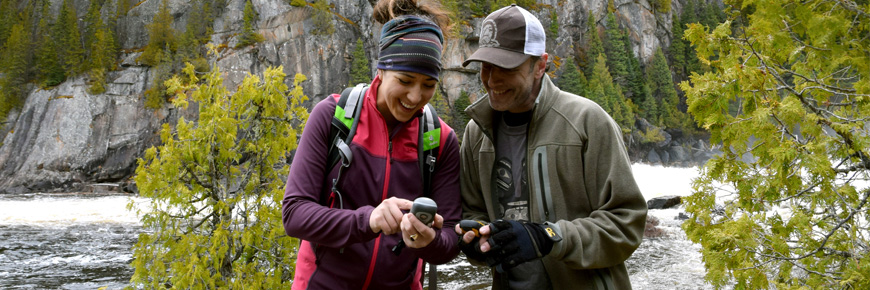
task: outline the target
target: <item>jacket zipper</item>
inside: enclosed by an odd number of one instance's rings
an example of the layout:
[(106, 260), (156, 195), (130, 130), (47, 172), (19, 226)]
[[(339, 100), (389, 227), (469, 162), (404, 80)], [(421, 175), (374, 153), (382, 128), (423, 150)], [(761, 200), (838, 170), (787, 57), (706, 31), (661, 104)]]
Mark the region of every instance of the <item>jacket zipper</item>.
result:
[[(390, 180), (390, 166), (392, 162), (392, 141), (388, 131), (389, 138), (387, 160), (385, 168), (385, 175), (384, 184), (383, 188), (381, 201), (386, 200), (388, 191), (388, 187)], [(379, 250), (379, 245), (381, 241), (381, 235), (379, 235), (375, 242), (371, 260), (368, 272), (362, 289), (368, 289), (369, 285), (370, 285), (377, 259)]]

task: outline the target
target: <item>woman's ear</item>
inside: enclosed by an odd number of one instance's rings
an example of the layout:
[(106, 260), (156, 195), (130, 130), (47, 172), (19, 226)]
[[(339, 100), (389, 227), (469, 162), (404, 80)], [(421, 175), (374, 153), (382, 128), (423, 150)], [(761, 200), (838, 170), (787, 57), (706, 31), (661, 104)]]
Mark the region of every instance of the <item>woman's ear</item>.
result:
[(384, 70), (379, 69), (378, 68), (377, 73), (375, 77), (376, 79), (380, 79), (382, 82), (383, 80), (382, 76), (384, 72), (382, 71)]

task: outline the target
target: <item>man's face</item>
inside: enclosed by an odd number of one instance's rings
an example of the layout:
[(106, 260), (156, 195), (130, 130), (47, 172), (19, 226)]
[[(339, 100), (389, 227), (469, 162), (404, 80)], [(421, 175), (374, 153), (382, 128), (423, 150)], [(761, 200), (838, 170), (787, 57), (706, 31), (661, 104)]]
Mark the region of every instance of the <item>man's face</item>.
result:
[(546, 54), (541, 59), (530, 58), (515, 68), (512, 69), (502, 68), (487, 62), (481, 62), (481, 68), (480, 75), (482, 83), (489, 94), (489, 101), (492, 108), (497, 111), (508, 111), (516, 113), (525, 112), (532, 109), (538, 92), (536, 86), (542, 76), (544, 65), (546, 61)]

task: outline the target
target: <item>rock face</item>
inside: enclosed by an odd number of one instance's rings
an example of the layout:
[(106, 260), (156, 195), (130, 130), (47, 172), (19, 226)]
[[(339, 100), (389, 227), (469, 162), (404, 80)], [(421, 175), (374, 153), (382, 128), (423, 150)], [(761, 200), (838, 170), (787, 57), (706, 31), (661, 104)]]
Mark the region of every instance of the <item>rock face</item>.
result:
[[(162, 123), (173, 123), (180, 117), (196, 119), (195, 105), (183, 113), (167, 105), (157, 110), (145, 108), (143, 92), (152, 86), (151, 69), (136, 62), (139, 52), (130, 52), (119, 57), (120, 69), (109, 73), (106, 94), (88, 95), (86, 76), (72, 78), (50, 90), (33, 89), (22, 108), (12, 112), (0, 127), (0, 193), (85, 190), (88, 184), (104, 182), (121, 183), (128, 181), (136, 166), (136, 160), (146, 148), (159, 144), (157, 133)], [(238, 49), (223, 49), (210, 59), (223, 73), (226, 85), (232, 90), (249, 74), (261, 74), (267, 67), (282, 65), (290, 83), (297, 72), (309, 77), (302, 85), (312, 104), (332, 93), (339, 92), (349, 81), (349, 69), (353, 47), (357, 38), (362, 38), (369, 59), (375, 59), (381, 25), (371, 21), (372, 1), (331, 0), (335, 33), (328, 35), (313, 34), (312, 7), (292, 7), (287, 0), (251, 0), (259, 16), (256, 27), (266, 40), (259, 44)], [(540, 0), (538, 9), (533, 11), (547, 28), (551, 24), (551, 12), (557, 12), (558, 33), (548, 39), (547, 50), (555, 57), (566, 58), (577, 53), (587, 37), (587, 18), (592, 13), (598, 21), (598, 29), (602, 30), (609, 0)], [(673, 1), (670, 13), (654, 13), (646, 0), (616, 0), (614, 4), (620, 23), (630, 30), (633, 52), (647, 62), (657, 47), (670, 45), (671, 13), (681, 13), (680, 1)], [(448, 98), (455, 99), (465, 90), (473, 101), (483, 94), (477, 75), (478, 66), (461, 67), (461, 62), (476, 49), (479, 25), (482, 18), (460, 27), (460, 37), (448, 39), (444, 51), (445, 70), (442, 75), (442, 90)], [(136, 51), (148, 43), (147, 25), (158, 11), (161, 0), (140, 1), (119, 22), (120, 43), (125, 51)], [(211, 43), (233, 48), (243, 23), (244, 0), (228, 0), (219, 18), (215, 20)], [(168, 6), (174, 19), (173, 28), (183, 31), (192, 7), (190, 1), (168, 0)], [(692, 149), (679, 142), (668, 142), (645, 150), (674, 158), (692, 158)], [(73, 0), (79, 15), (86, 13), (90, 0)], [(634, 161), (642, 161), (648, 154), (634, 152)], [(104, 17), (114, 12), (114, 7), (103, 8)], [(51, 0), (53, 9), (57, 10), (62, 0)], [(559, 70), (551, 66), (551, 73), (558, 76)]]

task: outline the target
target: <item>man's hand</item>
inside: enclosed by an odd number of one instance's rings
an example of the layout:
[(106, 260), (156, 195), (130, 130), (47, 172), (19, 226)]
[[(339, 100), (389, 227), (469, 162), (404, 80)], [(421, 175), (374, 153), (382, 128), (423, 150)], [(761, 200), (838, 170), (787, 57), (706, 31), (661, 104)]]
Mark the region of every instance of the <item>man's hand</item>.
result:
[(459, 245), (460, 249), (468, 259), (484, 262), (491, 260), (492, 259), (487, 259), (487, 254), (482, 251), (481, 244), (485, 244), (486, 239), (489, 237), (488, 230), (484, 236), (482, 229), (485, 228), (489, 229), (486, 225), (482, 225), (477, 232), (470, 230), (467, 231), (461, 228), (463, 221), (455, 226), (455, 231), (459, 236)]
[(385, 235), (391, 235), (400, 232), (400, 224), (403, 218), (404, 214), (401, 210), (410, 210), (413, 202), (409, 200), (393, 197), (392, 197), (381, 202), (371, 213), (369, 223), (373, 232), (378, 233), (383, 231)]
[(488, 265), (497, 267), (498, 271), (506, 270), (514, 267), (522, 263), (540, 258), (549, 254), (552, 249), (554, 242), (561, 240), (554, 230), (548, 226), (524, 221), (515, 221), (497, 220), (489, 225), (491, 235), (489, 242), (491, 249), (486, 249), (493, 261), (487, 261)]

